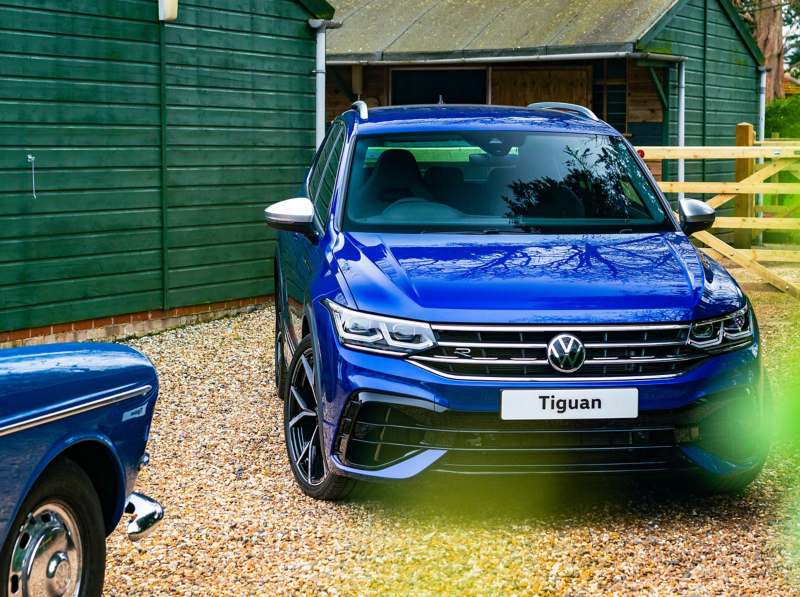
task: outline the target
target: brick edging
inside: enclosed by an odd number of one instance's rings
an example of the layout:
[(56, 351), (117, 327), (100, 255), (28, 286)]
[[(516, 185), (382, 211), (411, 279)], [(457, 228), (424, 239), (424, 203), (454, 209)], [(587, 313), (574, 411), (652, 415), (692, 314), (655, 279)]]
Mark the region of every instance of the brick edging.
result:
[(255, 297), (160, 310), (144, 311), (130, 314), (99, 318), (5, 332), (0, 332), (0, 349), (43, 344), (88, 341), (116, 341), (134, 337), (138, 337), (172, 328), (226, 317), (262, 308), (273, 300), (273, 295), (264, 295)]

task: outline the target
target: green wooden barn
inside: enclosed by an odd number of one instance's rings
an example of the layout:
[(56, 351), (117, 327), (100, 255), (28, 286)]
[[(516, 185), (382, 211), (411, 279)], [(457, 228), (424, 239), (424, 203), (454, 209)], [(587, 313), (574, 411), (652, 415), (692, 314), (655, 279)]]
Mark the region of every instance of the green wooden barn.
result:
[(294, 195), (315, 148), (315, 33), (308, 19), (330, 19), (334, 9), (323, 0), (181, 0), (176, 21), (161, 24), (157, 0), (4, 0), (0, 6), (0, 332), (101, 317), (272, 294), (272, 237), (262, 218), (265, 205)]
[[(757, 123), (760, 67), (763, 56), (729, 0), (599, 0), (588, 3), (582, 0), (497, 0), (486, 2), (462, 2), (455, 0), (338, 0), (337, 17), (344, 25), (329, 34), (327, 53), (328, 70), (327, 105), (329, 120), (359, 97), (372, 106), (438, 102), (440, 95), (446, 103), (485, 103), (524, 106), (536, 101), (561, 101), (586, 105), (627, 136), (634, 145), (678, 145), (678, 73), (682, 59), (685, 70), (685, 145), (734, 145), (737, 122)], [(733, 161), (687, 162), (685, 180), (733, 180)], [(648, 164), (658, 179), (676, 180), (677, 164), (656, 162)]]

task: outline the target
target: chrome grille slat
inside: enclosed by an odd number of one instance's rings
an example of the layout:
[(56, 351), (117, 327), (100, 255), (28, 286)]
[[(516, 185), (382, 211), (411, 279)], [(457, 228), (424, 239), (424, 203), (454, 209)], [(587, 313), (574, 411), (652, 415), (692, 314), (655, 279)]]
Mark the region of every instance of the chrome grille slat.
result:
[(593, 331), (597, 332), (665, 330), (672, 330), (689, 329), (691, 324), (655, 324), (633, 325), (629, 326), (623, 325), (608, 326), (604, 325), (595, 325), (577, 326), (573, 325), (555, 326), (503, 326), (481, 325), (470, 326), (438, 324), (431, 324), (432, 330), (479, 332), (508, 332), (512, 333), (521, 332), (581, 332)]
[(661, 342), (645, 341), (647, 342), (613, 343), (604, 342), (602, 343), (585, 343), (585, 348), (631, 348), (638, 347), (645, 348), (649, 347), (672, 346), (681, 346), (686, 345), (686, 341), (671, 341)]
[[(523, 358), (513, 359), (499, 359), (488, 357), (476, 357), (469, 359), (464, 359), (456, 357), (420, 356), (416, 355), (408, 358), (415, 361), (423, 361), (441, 363), (451, 363), (456, 362), (461, 363), (470, 362), (478, 364), (499, 365), (519, 364), (540, 365), (548, 365), (547, 359), (527, 359)], [(584, 366), (589, 365), (655, 363), (681, 362), (688, 360), (696, 360), (698, 357), (691, 355), (679, 355), (674, 357), (666, 357), (662, 358), (650, 357), (642, 357), (626, 359), (619, 359), (615, 357), (611, 357), (592, 359), (586, 359)]]
[[(426, 351), (407, 357), (413, 364), (451, 379), (500, 380), (531, 380), (644, 379), (670, 377), (682, 374), (708, 357), (708, 353), (689, 346), (686, 341), (690, 324), (595, 325), (523, 325), (453, 325), (437, 324), (431, 326), (437, 339), (437, 345)], [(576, 372), (567, 374), (558, 372), (549, 365), (547, 347), (552, 338), (564, 332), (572, 333), (582, 341), (586, 350), (586, 361)]]
[(473, 347), (488, 348), (546, 348), (546, 344), (542, 343), (526, 343), (522, 342), (518, 343), (493, 343), (489, 342), (485, 343), (471, 342), (464, 342), (442, 341), (438, 343), (440, 346), (455, 347), (466, 347), (473, 348)]

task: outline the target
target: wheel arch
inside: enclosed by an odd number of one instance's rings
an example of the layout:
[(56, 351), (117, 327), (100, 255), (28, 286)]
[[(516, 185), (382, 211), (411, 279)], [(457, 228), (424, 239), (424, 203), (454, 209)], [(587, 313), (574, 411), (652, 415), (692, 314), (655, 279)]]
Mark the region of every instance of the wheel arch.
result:
[(125, 489), (124, 474), (120, 463), (115, 461), (109, 446), (99, 441), (88, 439), (71, 445), (57, 456), (68, 458), (81, 467), (91, 481), (98, 496), (103, 513), (104, 523), (107, 536), (111, 533), (121, 517), (127, 495)]
[[(111, 534), (122, 516), (127, 496), (124, 468), (119, 456), (112, 442), (100, 434), (66, 438), (52, 447), (50, 451), (44, 456), (34, 470), (20, 495), (10, 520), (15, 518), (25, 498), (41, 475), (58, 457), (65, 457), (72, 460), (82, 468), (91, 481), (100, 501), (103, 513), (106, 536)], [(4, 541), (6, 537), (0, 537)]]

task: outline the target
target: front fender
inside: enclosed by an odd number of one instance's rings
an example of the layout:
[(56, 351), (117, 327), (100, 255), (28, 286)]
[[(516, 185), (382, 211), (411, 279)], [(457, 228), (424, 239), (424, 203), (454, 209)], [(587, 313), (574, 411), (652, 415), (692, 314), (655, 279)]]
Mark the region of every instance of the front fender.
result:
[[(110, 439), (104, 435), (92, 432), (88, 433), (67, 435), (56, 441), (44, 455), (39, 460), (21, 487), (18, 485), (12, 489), (9, 484), (5, 483), (7, 489), (16, 490), (16, 501), (6, 520), (0, 519), (0, 546), (4, 543), (9, 532), (10, 523), (15, 519), (24, 500), (37, 480), (45, 469), (57, 458), (82, 443), (92, 443), (103, 449), (108, 456), (114, 470), (114, 478), (117, 490), (113, 514), (105, 530), (108, 536), (115, 528), (122, 516), (127, 496), (132, 489), (127, 486), (125, 470), (119, 454)], [(32, 438), (16, 437), (43, 431), (39, 428), (34, 428), (15, 435), (15, 439), (22, 447)], [(30, 455), (21, 450), (23, 458)], [(14, 493), (5, 497), (13, 499)]]

